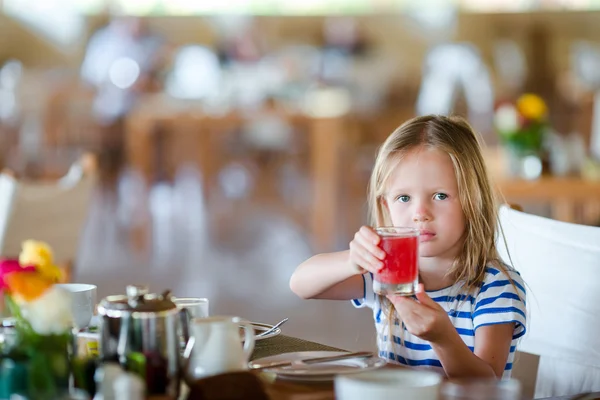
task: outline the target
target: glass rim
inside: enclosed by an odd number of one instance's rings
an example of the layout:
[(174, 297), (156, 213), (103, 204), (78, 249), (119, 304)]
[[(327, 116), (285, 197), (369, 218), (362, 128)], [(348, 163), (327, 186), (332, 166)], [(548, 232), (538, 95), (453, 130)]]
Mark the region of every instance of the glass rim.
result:
[(416, 237), (420, 236), (420, 231), (415, 228), (406, 227), (386, 226), (383, 226), (375, 228), (376, 233), (381, 236), (396, 237)]
[(193, 305), (206, 304), (209, 302), (208, 298), (204, 298), (184, 297), (172, 297), (172, 301), (177, 305)]

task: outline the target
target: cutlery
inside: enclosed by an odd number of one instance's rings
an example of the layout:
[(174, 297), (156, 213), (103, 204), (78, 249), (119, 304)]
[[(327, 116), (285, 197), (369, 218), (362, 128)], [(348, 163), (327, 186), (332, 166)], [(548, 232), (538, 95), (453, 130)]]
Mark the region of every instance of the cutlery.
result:
[(289, 318), (285, 318), (272, 327), (265, 331), (260, 333), (261, 334), (255, 335), (258, 337), (262, 337), (267, 335), (273, 332), (282, 325), (286, 322), (287, 322)]
[(368, 358), (373, 357), (373, 352), (353, 352), (344, 354), (332, 356), (310, 358), (301, 360), (297, 360), (276, 362), (271, 362), (273, 363), (255, 365), (251, 366), (251, 369), (256, 370), (285, 367), (297, 365), (307, 365), (328, 362), (350, 359), (359, 358)]

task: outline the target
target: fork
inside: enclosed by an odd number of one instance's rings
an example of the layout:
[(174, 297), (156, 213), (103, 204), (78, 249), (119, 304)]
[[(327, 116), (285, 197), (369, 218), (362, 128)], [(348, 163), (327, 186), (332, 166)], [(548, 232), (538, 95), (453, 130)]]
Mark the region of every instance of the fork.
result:
[(273, 332), (286, 322), (287, 322), (289, 318), (285, 318), (279, 322), (269, 329), (257, 335), (257, 337), (262, 337), (267, 335)]

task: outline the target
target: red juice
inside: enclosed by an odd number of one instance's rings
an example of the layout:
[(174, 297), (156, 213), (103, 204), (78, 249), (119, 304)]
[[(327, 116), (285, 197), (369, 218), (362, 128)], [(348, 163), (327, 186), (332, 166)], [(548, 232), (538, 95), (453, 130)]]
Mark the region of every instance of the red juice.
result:
[(418, 280), (418, 251), (419, 241), (418, 232), (406, 229), (403, 231), (394, 232), (389, 230), (399, 230), (403, 228), (384, 228), (377, 231), (381, 238), (379, 247), (387, 254), (383, 261), (384, 266), (380, 273), (374, 275), (374, 289), (376, 293), (383, 294), (393, 294), (410, 295), (414, 294)]

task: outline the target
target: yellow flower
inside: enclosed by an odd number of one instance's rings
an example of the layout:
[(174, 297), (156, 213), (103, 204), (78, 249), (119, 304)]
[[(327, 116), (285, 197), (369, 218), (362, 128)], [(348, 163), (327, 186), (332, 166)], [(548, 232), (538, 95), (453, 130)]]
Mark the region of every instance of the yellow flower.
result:
[(547, 110), (547, 106), (542, 98), (534, 94), (524, 94), (518, 99), (517, 103), (517, 107), (519, 111), (525, 118), (533, 120), (540, 120), (546, 116)]
[(32, 240), (27, 240), (22, 245), (22, 251), (19, 257), (19, 263), (23, 266), (32, 265), (36, 267), (36, 270), (46, 278), (56, 282), (60, 281), (62, 277), (62, 271), (58, 267), (54, 265), (53, 254), (49, 245), (43, 242)]

